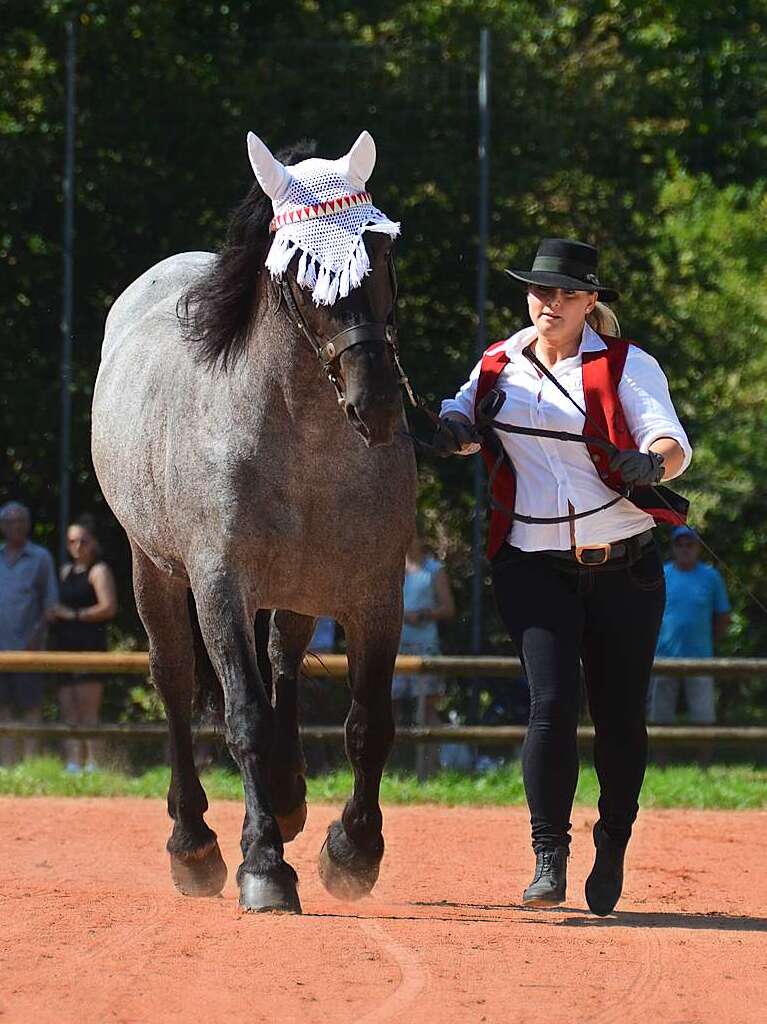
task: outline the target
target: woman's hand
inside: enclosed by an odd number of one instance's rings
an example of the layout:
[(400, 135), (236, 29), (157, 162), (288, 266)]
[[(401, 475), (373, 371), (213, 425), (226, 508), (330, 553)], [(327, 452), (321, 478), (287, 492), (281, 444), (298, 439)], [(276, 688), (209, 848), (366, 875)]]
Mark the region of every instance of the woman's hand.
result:
[(57, 604), (51, 610), (53, 618), (59, 621), (74, 621), (77, 617), (75, 610), (62, 604)]
[(481, 446), (481, 436), (474, 425), (463, 418), (459, 419), (451, 416), (440, 418), (432, 443), (438, 454), (444, 458), (454, 454), (464, 455), (472, 455), (479, 451)]
[(659, 483), (663, 478), (665, 469), (663, 456), (655, 452), (645, 453), (638, 451), (618, 451), (609, 460), (610, 470), (619, 472), (624, 482), (631, 486), (649, 486)]

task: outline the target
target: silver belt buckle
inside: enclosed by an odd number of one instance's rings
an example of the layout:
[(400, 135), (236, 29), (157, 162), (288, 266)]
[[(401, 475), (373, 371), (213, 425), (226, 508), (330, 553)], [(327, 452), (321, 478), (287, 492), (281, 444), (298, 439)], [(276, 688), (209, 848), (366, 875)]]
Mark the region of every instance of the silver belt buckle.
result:
[(611, 543), (586, 546), (576, 546), (574, 550), (576, 560), (580, 565), (589, 566), (602, 565), (609, 559), (611, 550)]

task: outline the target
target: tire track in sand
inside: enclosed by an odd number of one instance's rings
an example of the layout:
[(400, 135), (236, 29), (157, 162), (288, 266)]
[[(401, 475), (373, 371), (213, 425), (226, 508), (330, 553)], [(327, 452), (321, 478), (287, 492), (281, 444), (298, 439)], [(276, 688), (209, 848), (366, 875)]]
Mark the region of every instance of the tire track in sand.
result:
[(637, 930), (641, 938), (642, 947), (641, 952), (642, 961), (638, 970), (628, 985), (608, 1003), (592, 1014), (580, 1015), (580, 1019), (591, 1024), (644, 1024), (652, 1013), (652, 1008), (655, 994), (660, 986), (663, 971), (662, 962), (662, 946), (655, 928), (646, 927)]
[(399, 984), (393, 993), (380, 1005), (356, 1020), (355, 1024), (384, 1024), (410, 1007), (424, 989), (427, 979), (427, 972), (414, 949), (399, 942), (389, 935), (379, 923), (370, 919), (362, 919), (357, 922), (361, 930), (381, 947), (387, 956), (397, 964), (401, 976)]

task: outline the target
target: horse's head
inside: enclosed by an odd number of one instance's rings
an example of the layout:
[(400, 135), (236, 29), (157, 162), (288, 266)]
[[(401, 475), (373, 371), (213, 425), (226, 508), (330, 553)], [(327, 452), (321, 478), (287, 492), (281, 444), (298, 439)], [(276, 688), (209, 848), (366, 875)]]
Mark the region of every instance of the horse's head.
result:
[(375, 145), (371, 136), (364, 131), (347, 155), (334, 161), (313, 158), (285, 167), (253, 133), (248, 136), (248, 152), (258, 182), (272, 201), (274, 216), (271, 226), (273, 238), (266, 264), (281, 291), (285, 309), (299, 333), (314, 348), (350, 422), (369, 446), (390, 444), (401, 417), (395, 312), (396, 288), (392, 249), (399, 227), (373, 206), (366, 185), (375, 163)]

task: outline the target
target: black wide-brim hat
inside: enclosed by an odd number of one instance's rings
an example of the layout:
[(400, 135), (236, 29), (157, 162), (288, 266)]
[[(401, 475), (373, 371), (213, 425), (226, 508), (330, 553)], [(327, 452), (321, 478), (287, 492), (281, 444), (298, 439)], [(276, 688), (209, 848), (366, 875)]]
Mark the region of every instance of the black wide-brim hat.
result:
[(595, 247), (583, 242), (552, 238), (541, 240), (531, 271), (507, 269), (506, 273), (513, 278), (526, 284), (536, 284), (549, 287), (591, 292), (596, 291), (600, 300), (609, 302), (619, 298), (619, 292), (600, 283), (598, 276), (598, 251)]

